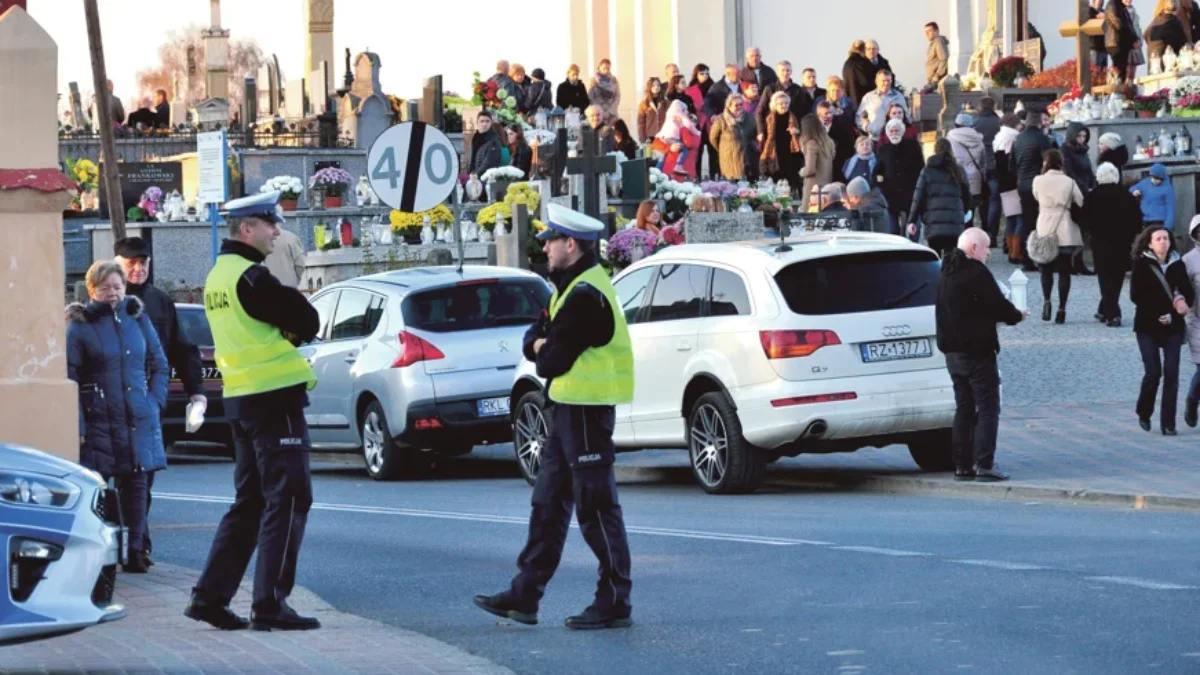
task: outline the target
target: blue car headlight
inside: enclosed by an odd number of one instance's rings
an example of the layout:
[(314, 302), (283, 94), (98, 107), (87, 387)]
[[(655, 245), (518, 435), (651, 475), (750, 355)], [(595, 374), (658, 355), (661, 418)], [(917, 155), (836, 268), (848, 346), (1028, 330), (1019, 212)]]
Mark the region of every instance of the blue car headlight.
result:
[(48, 475), (15, 472), (10, 470), (0, 470), (0, 502), (23, 506), (69, 509), (74, 505), (80, 494), (80, 489), (72, 483)]

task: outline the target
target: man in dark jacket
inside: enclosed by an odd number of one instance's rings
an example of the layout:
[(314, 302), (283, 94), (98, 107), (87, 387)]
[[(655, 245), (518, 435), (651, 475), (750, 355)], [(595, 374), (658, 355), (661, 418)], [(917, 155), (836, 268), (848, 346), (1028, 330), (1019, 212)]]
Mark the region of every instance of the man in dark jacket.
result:
[(501, 147), (504, 142), (499, 135), (499, 130), (490, 113), (482, 109), (478, 114), (476, 122), (476, 133), (470, 138), (470, 159), (468, 173), (481, 177), (487, 170), (501, 166)]
[(846, 93), (854, 102), (856, 106), (860, 104), (864, 96), (875, 88), (875, 78), (878, 70), (864, 54), (866, 43), (862, 40), (856, 40), (853, 44), (849, 55), (843, 67), (842, 76)]
[(746, 50), (746, 65), (740, 70), (739, 79), (745, 81), (756, 81), (759, 85), (760, 91), (772, 84), (779, 81), (777, 74), (770, 66), (765, 64), (762, 60), (761, 50), (757, 47), (752, 46)]
[(543, 109), (550, 109), (554, 107), (552, 102), (551, 85), (545, 78), (544, 70), (540, 68), (534, 68), (531, 75), (532, 79), (524, 89), (518, 109), (524, 114), (534, 114)]
[[(321, 627), (318, 619), (300, 615), (285, 602), (294, 587), (298, 555), (312, 502), (309, 456), (311, 445), (304, 409), (308, 404), (307, 391), (316, 385), (316, 375), (295, 346), (313, 340), (321, 325), (317, 311), (302, 293), (279, 283), (263, 263), (279, 235), (281, 218), (275, 210), (281, 193), (276, 191), (230, 201), (226, 205), (230, 234), (205, 282), (205, 306), (223, 379), (225, 408), (235, 439), (235, 502), (219, 523), (205, 566), (183, 614), (223, 630), (307, 630)], [(228, 607), (257, 548), (250, 622), (238, 616)]]
[(980, 101), (980, 111), (974, 118), (972, 128), (983, 136), (986, 163), (981, 202), (985, 210), (981, 218), (989, 235), (994, 243), (998, 235), (1001, 212), (1001, 203), (996, 175), (996, 163), (993, 142), (1001, 127), (1001, 118), (995, 111), (995, 100), (991, 97), (983, 97)]
[(827, 91), (817, 85), (817, 74), (814, 68), (805, 68), (801, 77), (801, 90), (799, 104), (793, 99), (792, 106), (792, 112), (796, 114), (798, 120), (811, 112), (817, 102), (825, 99)]
[(900, 235), (908, 214), (911, 210), (913, 194), (919, 177), (924, 167), (924, 155), (919, 143), (913, 138), (903, 138), (905, 127), (903, 120), (889, 120), (885, 128), (886, 142), (876, 151), (878, 162), (874, 180), (888, 202), (891, 234)]
[(1010, 159), (1012, 172), (1016, 175), (1018, 192), (1022, 208), (1022, 229), (1019, 233), (1023, 266), (1026, 271), (1033, 271), (1037, 269), (1028, 256), (1027, 241), (1029, 233), (1036, 225), (1040, 208), (1032, 190), (1033, 180), (1042, 173), (1043, 154), (1051, 148), (1051, 140), (1045, 134), (1042, 128), (1042, 114), (1041, 110), (1028, 110), (1026, 126), (1014, 142)]
[(710, 88), (704, 100), (704, 113), (710, 118), (724, 113), (726, 100), (732, 93), (740, 93), (739, 69), (736, 64), (726, 64), (724, 71), (724, 77)]
[[(126, 294), (138, 297), (145, 307), (145, 312), (155, 329), (170, 366), (182, 381), (184, 390), (193, 403), (207, 405), (207, 399), (203, 389), (202, 364), (199, 349), (181, 329), (174, 302), (165, 292), (149, 282), (150, 249), (141, 237), (128, 237), (117, 241), (114, 247), (115, 260), (124, 269), (127, 281)], [(143, 553), (148, 564), (153, 565), (150, 556), (152, 549), (148, 526), (143, 531)], [(151, 496), (155, 472), (147, 473), (147, 516), (150, 508)]]
[(967, 228), (959, 238), (957, 248), (943, 261), (936, 305), (937, 346), (944, 354), (955, 392), (956, 408), (953, 430), (953, 450), (956, 480), (1003, 481), (1010, 477), (996, 469), (994, 462), (1000, 410), (1000, 381), (997, 358), (1000, 349), (996, 327), (996, 323), (1017, 324), (1026, 316), (1005, 298), (986, 264), (990, 251), (987, 234), (976, 228)]
[(821, 101), (814, 109), (815, 114), (835, 144), (834, 162), (833, 166), (839, 171), (850, 157), (855, 155), (855, 145), (858, 134), (851, 122), (843, 117), (836, 117), (833, 113), (833, 105), (827, 101)]

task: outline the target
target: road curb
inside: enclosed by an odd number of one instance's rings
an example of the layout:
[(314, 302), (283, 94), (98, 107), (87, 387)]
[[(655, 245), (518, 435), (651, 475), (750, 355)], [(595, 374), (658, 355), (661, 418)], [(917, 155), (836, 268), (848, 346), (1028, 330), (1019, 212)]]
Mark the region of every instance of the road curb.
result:
[[(1162, 510), (1200, 512), (1200, 498), (1156, 495), (1143, 495), (1073, 488), (1030, 486), (1008, 483), (957, 482), (950, 479), (872, 475), (824, 470), (808, 472), (803, 477), (774, 474), (768, 470), (766, 485), (828, 490), (852, 490), (866, 492), (898, 494), (920, 494), (1006, 501), (1034, 501), (1046, 503), (1079, 504), (1139, 510)], [(655, 481), (694, 482), (690, 467), (638, 467), (616, 466), (617, 479), (633, 482)]]

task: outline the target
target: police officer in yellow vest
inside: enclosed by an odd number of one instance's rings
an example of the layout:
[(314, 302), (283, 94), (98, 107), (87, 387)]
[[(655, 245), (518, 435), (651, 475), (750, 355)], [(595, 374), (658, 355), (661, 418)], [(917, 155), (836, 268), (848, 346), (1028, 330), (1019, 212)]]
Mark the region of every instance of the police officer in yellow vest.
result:
[[(286, 602), (294, 586), (297, 557), (312, 500), (309, 460), (310, 441), (303, 411), (308, 404), (307, 393), (316, 383), (315, 374), (295, 346), (315, 338), (319, 324), (317, 312), (299, 291), (282, 285), (262, 264), (281, 232), (277, 206), (281, 192), (275, 191), (228, 202), (226, 218), (231, 238), (224, 241), (216, 262), (205, 283), (205, 309), (215, 343), (215, 359), (223, 378), (225, 411), (232, 427), (235, 447), (235, 502), (220, 523), (205, 566), (184, 615), (222, 629), (305, 630), (320, 627), (318, 619), (298, 615)], [(257, 556), (250, 622), (232, 612), (229, 606), (257, 546)]]
[(536, 624), (538, 604), (559, 563), (574, 506), (581, 533), (601, 564), (594, 602), (580, 614), (566, 618), (568, 629), (618, 628), (632, 625), (630, 595), (630, 553), (613, 471), (615, 405), (632, 402), (634, 381), (632, 348), (625, 317), (607, 273), (598, 263), (596, 245), (603, 227), (600, 221), (556, 205), (549, 205), (547, 229), (540, 233), (556, 293), (552, 296), (548, 313), (525, 334), (524, 357), (535, 362), (538, 375), (547, 381), (549, 435), (540, 455), (540, 468), (533, 491), (528, 540), (518, 559), (519, 572), (509, 590), (492, 596), (478, 595), (473, 601), (487, 612), (530, 625)]

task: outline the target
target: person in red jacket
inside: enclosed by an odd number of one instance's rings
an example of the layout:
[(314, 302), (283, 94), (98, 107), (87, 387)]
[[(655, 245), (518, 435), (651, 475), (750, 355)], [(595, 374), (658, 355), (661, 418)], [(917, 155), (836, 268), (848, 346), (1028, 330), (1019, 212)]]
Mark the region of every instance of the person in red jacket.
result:
[(660, 169), (669, 176), (674, 175), (695, 180), (697, 173), (697, 151), (702, 142), (702, 132), (688, 114), (686, 106), (680, 101), (673, 101), (668, 111), (666, 121), (653, 143), (652, 149), (655, 157), (660, 158)]

